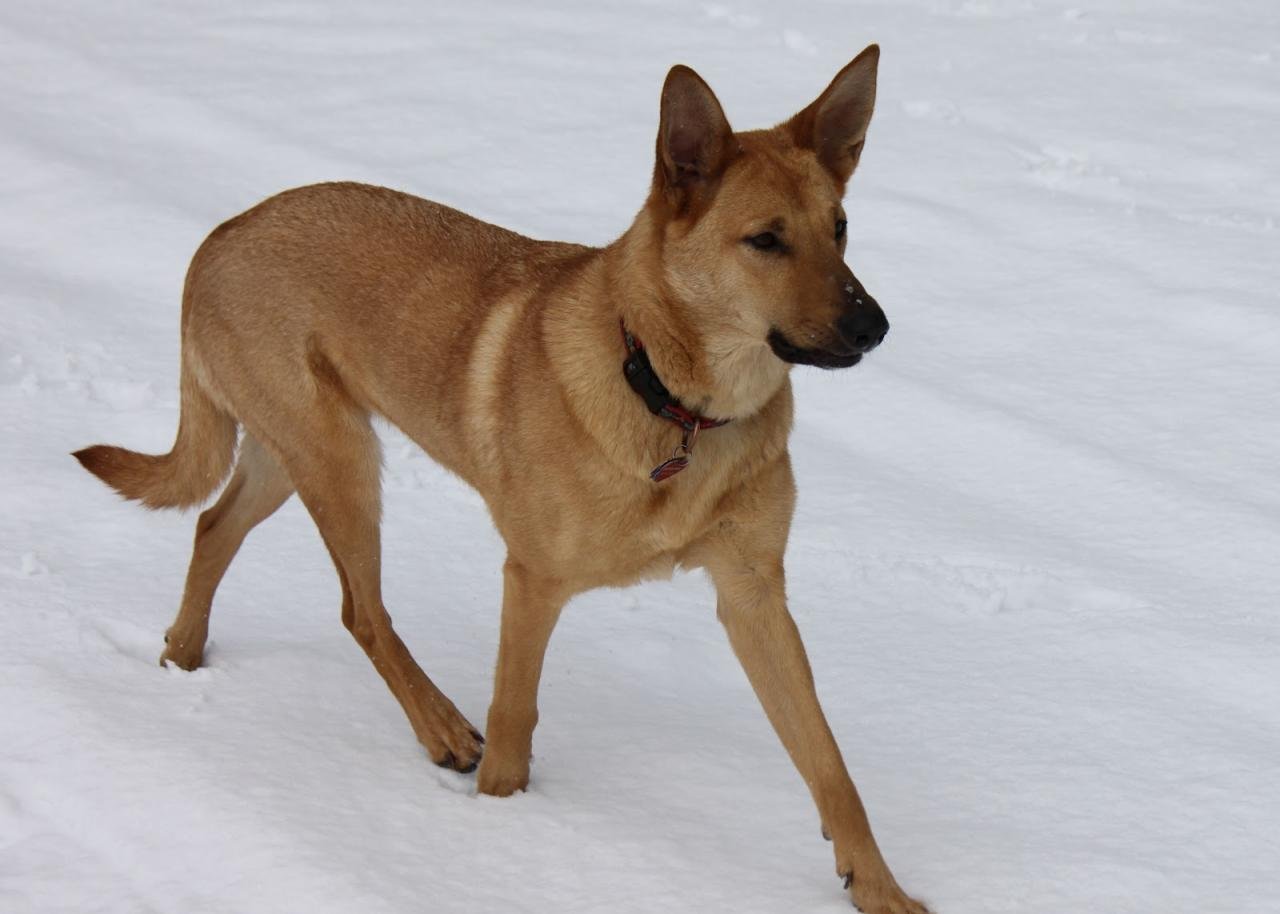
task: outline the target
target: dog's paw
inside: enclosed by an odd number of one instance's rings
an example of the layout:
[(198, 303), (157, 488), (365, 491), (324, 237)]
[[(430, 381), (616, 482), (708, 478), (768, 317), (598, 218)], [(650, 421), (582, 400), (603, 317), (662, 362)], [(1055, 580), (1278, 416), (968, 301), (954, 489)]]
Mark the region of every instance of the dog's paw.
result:
[(923, 904), (907, 896), (888, 873), (877, 879), (868, 879), (857, 878), (850, 872), (844, 876), (844, 885), (849, 892), (854, 905), (864, 914), (931, 914), (930, 910)]
[(480, 762), (484, 748), (484, 737), (457, 709), (448, 699), (423, 677), (426, 687), (418, 693), (427, 696), (422, 700), (406, 706), (412, 724), (421, 744), (435, 765), (463, 773), (474, 771)]
[(464, 774), (475, 771), (480, 763), (484, 753), (484, 737), (459, 714), (456, 719), (437, 727), (431, 732), (429, 740), (423, 740), (424, 746), (435, 764)]
[(184, 636), (171, 630), (165, 634), (165, 647), (159, 659), (160, 667), (172, 664), (186, 671), (193, 671), (199, 668), (203, 662), (204, 639)]
[(482, 762), (477, 777), (477, 788), (479, 793), (497, 797), (507, 797), (527, 788), (529, 779), (529, 762), (501, 761), (496, 754), (487, 754)]

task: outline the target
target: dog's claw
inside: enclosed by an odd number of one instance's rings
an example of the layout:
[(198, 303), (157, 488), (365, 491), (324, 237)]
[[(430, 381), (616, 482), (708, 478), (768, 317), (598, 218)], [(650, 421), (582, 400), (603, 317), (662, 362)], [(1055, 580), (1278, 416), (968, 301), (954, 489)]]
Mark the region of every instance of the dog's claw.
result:
[(849, 890), (853, 882), (853, 872), (851, 871), (843, 875), (843, 887), (846, 891)]
[(451, 750), (446, 750), (443, 756), (438, 759), (432, 759), (433, 763), (442, 768), (449, 769), (464, 774), (472, 773), (476, 770), (482, 757), (480, 753), (469, 759), (467, 755), (460, 756)]

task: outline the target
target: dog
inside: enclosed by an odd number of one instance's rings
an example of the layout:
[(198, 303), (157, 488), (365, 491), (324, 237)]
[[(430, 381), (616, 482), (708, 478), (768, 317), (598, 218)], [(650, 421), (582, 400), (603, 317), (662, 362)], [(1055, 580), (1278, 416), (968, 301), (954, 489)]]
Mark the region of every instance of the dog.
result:
[[(851, 61), (812, 104), (773, 129), (734, 133), (710, 87), (688, 66), (672, 67), (662, 89), (655, 165), (648, 199), (625, 234), (605, 248), (533, 240), (436, 203), (380, 187), (338, 182), (284, 191), (214, 229), (198, 250), (185, 277), (181, 323), (181, 418), (172, 451), (159, 457), (101, 444), (75, 452), (83, 466), (125, 496), (152, 508), (191, 507), (209, 498), (235, 468), (217, 503), (200, 515), (182, 601), (160, 660), (191, 671), (201, 665), (214, 592), (247, 533), (296, 492), (316, 523), (335, 564), (342, 591), (342, 620), (402, 705), (421, 744), (437, 764), (476, 775), (479, 793), (504, 797), (527, 788), (543, 655), (563, 604), (576, 593), (704, 568), (717, 590), (717, 613), (769, 719), (814, 797), (845, 888), (866, 914), (924, 914), (926, 908), (902, 892), (877, 848), (866, 814), (820, 707), (805, 651), (785, 601), (783, 556), (796, 497), (788, 452), (794, 364), (831, 369), (853, 366), (884, 339), (889, 327), (883, 311), (846, 265), (845, 188), (859, 160), (874, 107), (879, 48), (872, 44)], [(392, 626), (380, 589), (380, 448), (370, 420), (375, 413), (394, 423), (434, 459), (480, 491), (507, 546), (499, 652), (485, 739), (421, 670)]]

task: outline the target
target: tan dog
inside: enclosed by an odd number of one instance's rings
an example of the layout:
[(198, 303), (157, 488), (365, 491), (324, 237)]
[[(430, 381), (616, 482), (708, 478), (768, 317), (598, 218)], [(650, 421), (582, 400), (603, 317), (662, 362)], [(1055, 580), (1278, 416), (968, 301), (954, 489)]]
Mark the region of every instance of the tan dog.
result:
[[(573, 594), (701, 566), (717, 588), (719, 616), (767, 714), (812, 793), (853, 901), (869, 914), (925, 911), (900, 890), (877, 848), (861, 803), (820, 707), (803, 645), (785, 603), (783, 557), (795, 496), (787, 445), (792, 416), (791, 363), (850, 366), (881, 341), (888, 328), (883, 313), (846, 267), (842, 195), (859, 157), (874, 104), (878, 48), (872, 45), (842, 70), (820, 97), (791, 120), (770, 130), (733, 133), (712, 90), (690, 68), (675, 66), (664, 84), (652, 191), (626, 234), (605, 249), (531, 240), (438, 204), (382, 188), (352, 184), (317, 185), (281, 193), (217, 228), (197, 251), (187, 276), (182, 311), (181, 421), (172, 452), (155, 457), (101, 444), (75, 454), (85, 467), (126, 496), (153, 508), (194, 505), (211, 495), (227, 475), (243, 428), (234, 474), (217, 503), (200, 516), (185, 593), (161, 659), (192, 670), (201, 664), (214, 591), (247, 533), (297, 491), (334, 559), (343, 592), (342, 619), (403, 706), (420, 741), (437, 764), (478, 773), (478, 790), (502, 797), (527, 787), (543, 654), (562, 606)], [(382, 415), (482, 494), (508, 547), (496, 681), (486, 741), (417, 665), (392, 627), (380, 590), (380, 451), (369, 418)]]

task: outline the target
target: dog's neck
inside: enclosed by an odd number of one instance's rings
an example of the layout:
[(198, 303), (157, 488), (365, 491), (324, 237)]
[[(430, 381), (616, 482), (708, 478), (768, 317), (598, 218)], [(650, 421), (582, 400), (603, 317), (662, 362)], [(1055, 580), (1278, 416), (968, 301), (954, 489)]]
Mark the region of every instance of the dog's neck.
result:
[(699, 326), (666, 279), (661, 262), (661, 245), (653, 243), (656, 231), (642, 216), (623, 237), (603, 251), (605, 277), (618, 313), (630, 331), (643, 340), (653, 368), (667, 389), (690, 410), (714, 419), (741, 419), (757, 413), (777, 392), (787, 378), (789, 366), (774, 355), (765, 341), (725, 332), (714, 334)]

